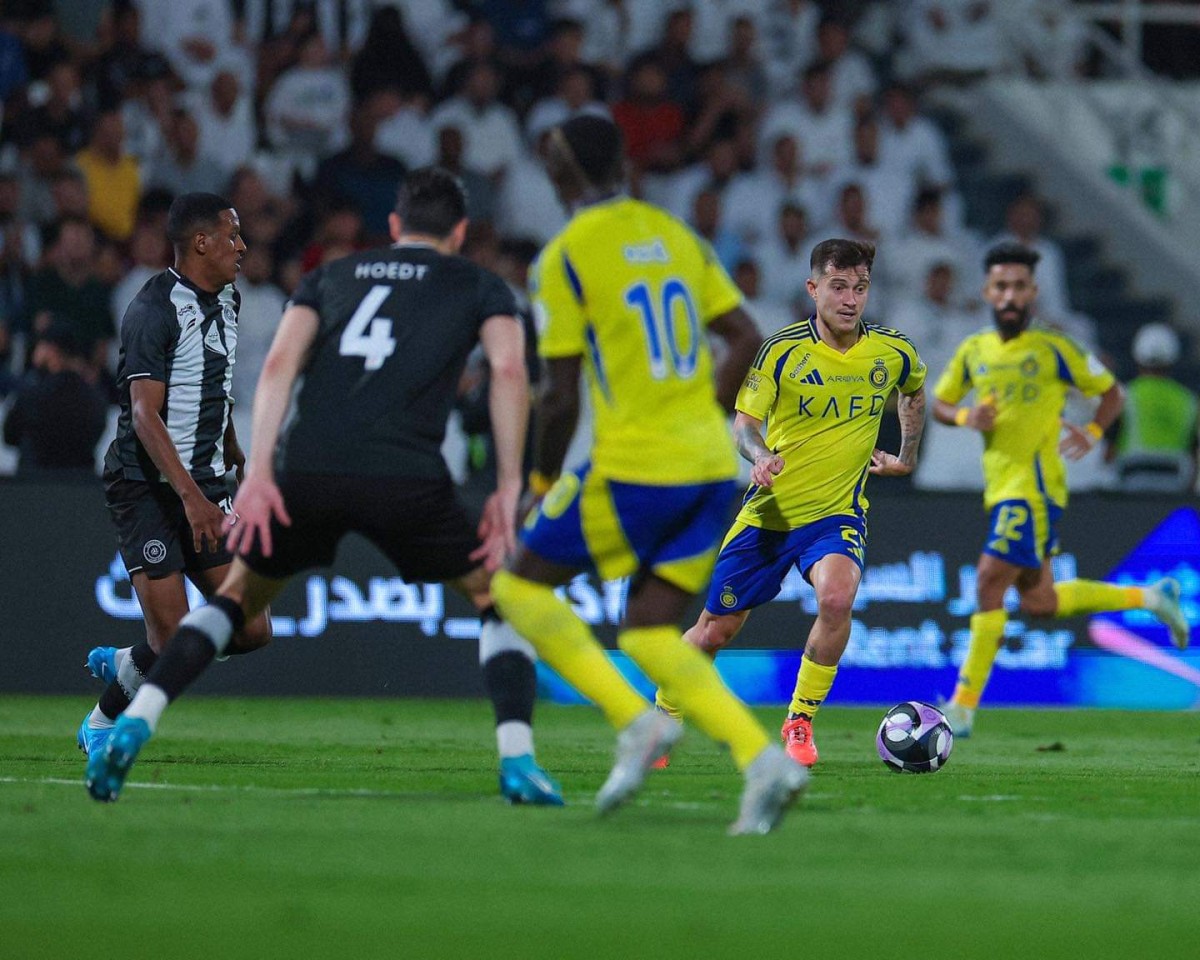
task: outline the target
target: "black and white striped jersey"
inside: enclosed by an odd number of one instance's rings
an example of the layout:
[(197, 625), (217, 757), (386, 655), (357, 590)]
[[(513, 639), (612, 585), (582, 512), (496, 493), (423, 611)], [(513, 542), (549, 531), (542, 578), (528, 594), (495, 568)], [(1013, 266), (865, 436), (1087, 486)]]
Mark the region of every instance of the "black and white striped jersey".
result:
[(129, 386), (136, 379), (152, 379), (165, 383), (166, 393), (161, 415), (183, 464), (197, 481), (225, 475), (223, 440), (228, 420), (240, 296), (231, 283), (215, 294), (203, 291), (171, 268), (149, 279), (126, 309), (120, 332), (121, 342), (118, 376), (120, 411), (117, 433), (105, 456), (106, 473), (118, 473), (127, 479), (153, 481), (163, 479), (133, 429)]

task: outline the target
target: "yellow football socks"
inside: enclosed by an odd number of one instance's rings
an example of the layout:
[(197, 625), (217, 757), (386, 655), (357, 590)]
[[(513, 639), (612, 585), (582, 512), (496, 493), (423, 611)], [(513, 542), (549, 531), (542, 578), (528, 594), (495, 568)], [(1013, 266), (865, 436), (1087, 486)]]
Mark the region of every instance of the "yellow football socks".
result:
[(803, 655), (789, 711), (789, 716), (802, 715), (812, 719), (829, 693), (838, 669), (836, 665), (831, 666), (818, 664)]
[(1054, 589), (1058, 599), (1057, 617), (1068, 617), (1079, 614), (1085, 614), (1141, 608), (1144, 604), (1144, 592), (1143, 588), (1086, 580), (1072, 580), (1054, 584)]
[(649, 707), (648, 703), (625, 679), (608, 658), (588, 627), (550, 587), (527, 580), (502, 570), (494, 576), (491, 586), (492, 597), (501, 613), (517, 632), (531, 643), (546, 662), (577, 690), (597, 705), (615, 728), (622, 729)]
[(716, 741), (728, 744), (734, 761), (739, 770), (744, 770), (770, 742), (765, 731), (742, 702), (723, 684), (710, 658), (683, 640), (681, 632), (677, 627), (665, 625), (624, 629), (618, 636), (618, 644), (665, 694), (666, 701), (678, 707), (685, 719)]
[(968, 653), (961, 667), (953, 699), (954, 704), (973, 709), (977, 707), (990, 675), (994, 661), (1003, 638), (1007, 615), (1003, 609), (975, 613), (970, 620), (970, 643)]

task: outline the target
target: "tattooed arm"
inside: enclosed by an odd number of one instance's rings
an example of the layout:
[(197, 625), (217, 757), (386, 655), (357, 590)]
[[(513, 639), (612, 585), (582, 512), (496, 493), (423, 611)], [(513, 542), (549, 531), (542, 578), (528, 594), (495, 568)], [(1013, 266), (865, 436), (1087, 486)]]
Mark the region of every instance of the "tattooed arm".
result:
[(741, 456), (753, 465), (751, 473), (751, 482), (762, 487), (771, 487), (775, 476), (783, 470), (785, 465), (783, 458), (773, 453), (767, 448), (762, 435), (762, 421), (740, 411), (736, 415), (733, 427), (737, 449)]
[(901, 427), (901, 446), (899, 456), (894, 456), (878, 449), (873, 452), (871, 460), (870, 473), (885, 476), (901, 476), (911, 474), (916, 466), (920, 441), (924, 429), (926, 400), (924, 386), (911, 394), (901, 394), (898, 399), (897, 414)]

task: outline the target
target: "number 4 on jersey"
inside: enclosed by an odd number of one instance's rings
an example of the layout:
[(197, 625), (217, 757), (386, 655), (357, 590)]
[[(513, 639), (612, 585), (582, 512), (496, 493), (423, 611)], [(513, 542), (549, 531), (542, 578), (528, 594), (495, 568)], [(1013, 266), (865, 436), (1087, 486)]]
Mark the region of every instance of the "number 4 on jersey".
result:
[(380, 369), (384, 361), (395, 352), (396, 342), (391, 335), (393, 321), (389, 318), (377, 317), (376, 312), (391, 293), (392, 287), (385, 285), (375, 285), (365, 296), (349, 320), (339, 341), (339, 353), (344, 356), (363, 356), (365, 370), (372, 371)]

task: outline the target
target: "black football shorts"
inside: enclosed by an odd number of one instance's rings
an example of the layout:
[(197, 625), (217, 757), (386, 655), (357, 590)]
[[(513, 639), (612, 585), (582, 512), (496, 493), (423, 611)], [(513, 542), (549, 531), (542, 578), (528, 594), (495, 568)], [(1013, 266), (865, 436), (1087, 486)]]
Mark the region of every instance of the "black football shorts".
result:
[(263, 557), (258, 541), (244, 560), (258, 575), (283, 580), (307, 569), (332, 565), (339, 542), (349, 531), (361, 534), (385, 554), (407, 582), (445, 582), (462, 577), (480, 564), (468, 557), (480, 544), (477, 533), (449, 478), (437, 480), (402, 477), (282, 473), (276, 477), (292, 525), (287, 527), (272, 521), (272, 556)]
[[(176, 572), (195, 572), (229, 564), (233, 557), (225, 548), (223, 538), (215, 552), (210, 552), (206, 543), (198, 554), (194, 548), (192, 532), (181, 500), (168, 483), (131, 480), (109, 472), (104, 478), (106, 504), (117, 530), (117, 541), (123, 561), (129, 574), (144, 572), (152, 579), (159, 579)], [(199, 482), (200, 489), (209, 500), (228, 514), (232, 509), (232, 488), (223, 478)]]

